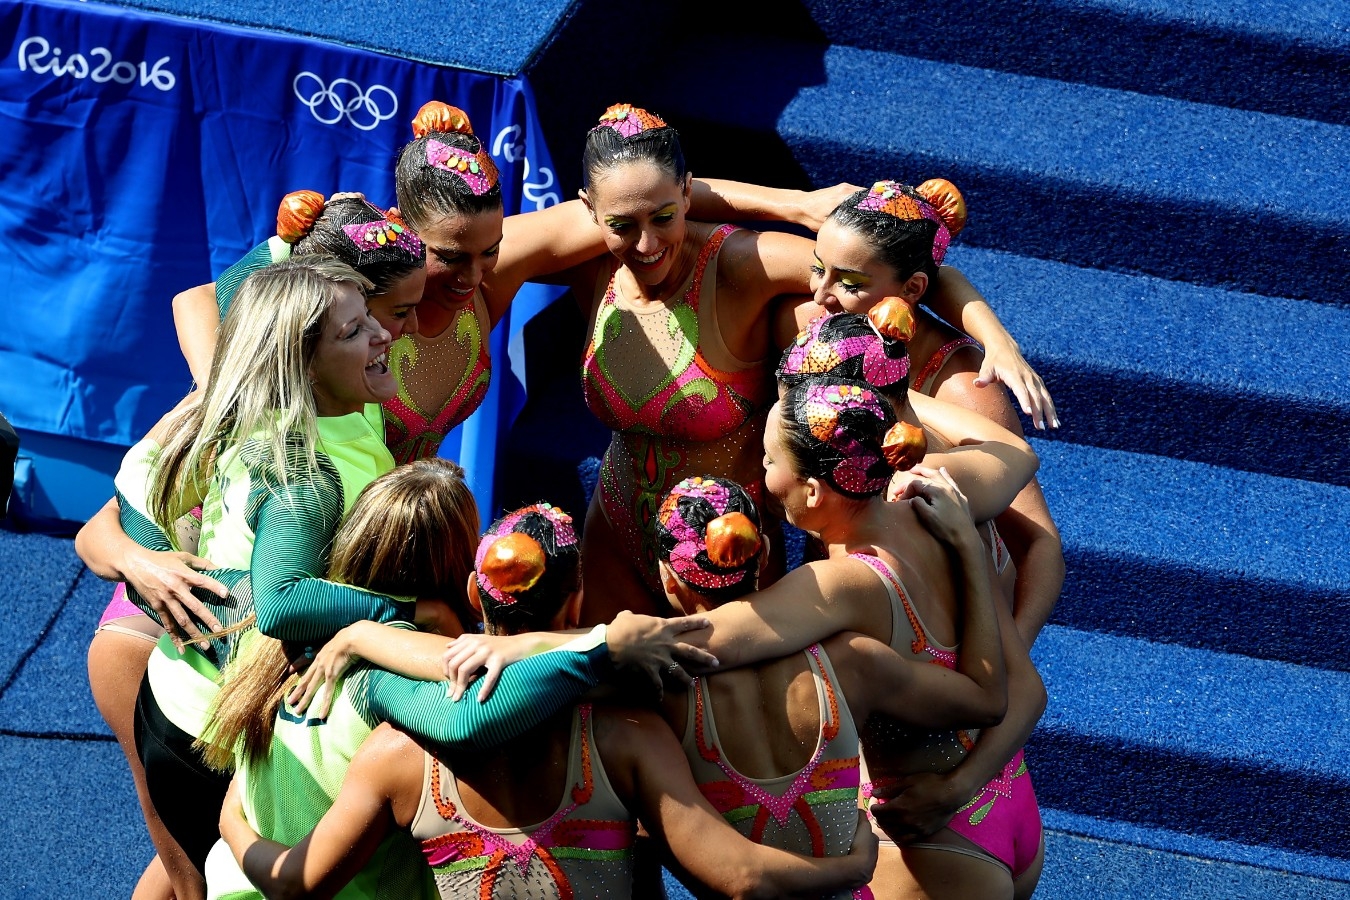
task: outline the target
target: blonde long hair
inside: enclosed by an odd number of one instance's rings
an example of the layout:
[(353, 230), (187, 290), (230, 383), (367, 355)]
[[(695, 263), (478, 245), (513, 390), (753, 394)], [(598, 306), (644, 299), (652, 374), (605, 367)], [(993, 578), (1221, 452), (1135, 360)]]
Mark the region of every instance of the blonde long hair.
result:
[[(473, 620), (465, 589), (473, 566), (480, 522), (476, 503), (464, 480), (463, 468), (448, 460), (433, 457), (400, 466), (365, 486), (335, 536), (328, 574), (331, 580), (390, 594), (444, 599), (466, 624)], [(230, 666), (226, 681), (215, 702), (210, 726), (198, 743), (209, 766), (224, 771), (230, 769), (236, 749), (255, 762), (267, 756), (278, 711), (294, 681), (282, 642), (257, 634), (250, 639), (243, 654)]]
[(271, 465), (281, 485), (288, 481), (286, 443), (293, 434), (301, 437), (306, 466), (316, 468), (317, 412), (309, 373), (328, 313), (338, 299), (342, 285), (351, 285), (367, 296), (372, 283), (346, 264), (330, 257), (315, 255), (274, 264), (251, 275), (242, 283), (223, 321), (209, 381), (202, 403), (184, 409), (171, 423), (149, 490), (149, 506), (153, 519), (165, 530), (204, 497), (215, 461), (233, 442), (264, 434)]

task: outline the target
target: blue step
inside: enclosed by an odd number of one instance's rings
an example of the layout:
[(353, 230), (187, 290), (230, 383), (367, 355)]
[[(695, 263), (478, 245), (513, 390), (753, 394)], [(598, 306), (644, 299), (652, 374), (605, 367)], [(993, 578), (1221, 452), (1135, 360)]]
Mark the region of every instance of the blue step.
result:
[(1350, 5), (1341, 0), (1292, 0), (1274, 4), (1260, 0), (1235, 0), (1229, 3), (1175, 3), (1158, 0), (1047, 0), (1034, 4), (976, 0), (954, 3), (932, 0), (804, 0), (814, 25), (825, 42), (1048, 78), (1350, 125), (1350, 108), (1332, 85), (1345, 83), (1350, 74)]
[(1039, 478), (1064, 540), (1067, 578), (1052, 621), (1063, 625), (1333, 669), (1350, 671), (1350, 554), (1344, 551), (1343, 536), (1350, 532), (1350, 488), (1249, 473), (1178, 460), (1032, 438), (1042, 462)]
[(690, 154), (694, 172), (725, 166), (738, 174), (775, 166), (786, 152), (814, 185), (894, 176), (915, 183), (932, 176), (948, 177), (966, 193), (971, 216), (963, 243), (1100, 268), (1135, 272), (1258, 293), (1345, 304), (1350, 267), (1350, 179), (1343, 162), (1350, 154), (1350, 128), (850, 48), (768, 39), (755, 41), (714, 37), (685, 44), (680, 53), (735, 88), (719, 92), (717, 103), (708, 103), (674, 75), (650, 87), (647, 102), (680, 128), (698, 131), (700, 156)]
[(1028, 745), (1028, 758), (1040, 803), (1049, 808), (1251, 845), (1268, 845), (1296, 852), (1350, 860), (1343, 827), (1350, 804), (1350, 674), (1048, 626), (1032, 650), (1050, 697), (1049, 708)]
[(1129, 276), (958, 244), (948, 256), (987, 295), (1052, 389), (1063, 426), (1056, 436), (1073, 442), (1169, 456), (1247, 470), (1350, 486), (1344, 448), (1350, 444), (1350, 380), (1339, 349), (1350, 343), (1350, 309), (1203, 287), (1146, 276)]

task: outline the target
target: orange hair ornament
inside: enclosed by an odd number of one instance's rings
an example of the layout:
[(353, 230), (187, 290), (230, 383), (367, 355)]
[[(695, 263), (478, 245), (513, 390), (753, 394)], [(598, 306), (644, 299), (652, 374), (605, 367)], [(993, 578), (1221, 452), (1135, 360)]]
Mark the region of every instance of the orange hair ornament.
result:
[(454, 133), (473, 134), (469, 118), (463, 110), (440, 101), (433, 100), (426, 103), (420, 108), (412, 122), (412, 129), (415, 138), (421, 138), (433, 133)]
[(667, 123), (658, 116), (646, 110), (624, 103), (611, 105), (601, 116), (596, 128), (611, 128), (625, 138), (632, 137), (645, 131), (667, 127)]
[(479, 566), (479, 571), (496, 589), (504, 594), (517, 594), (527, 591), (537, 583), (545, 570), (547, 561), (542, 546), (531, 536), (517, 532), (511, 532), (494, 541), (488, 548)]
[(882, 337), (900, 341), (907, 344), (913, 337), (916, 332), (917, 326), (911, 306), (899, 297), (887, 297), (868, 311), (867, 316), (872, 325)]
[(967, 208), (963, 196), (956, 186), (946, 179), (930, 179), (919, 185), (915, 190), (922, 197), (937, 211), (946, 225), (951, 236), (955, 237), (964, 227), (967, 221)]
[(922, 461), (927, 453), (927, 440), (924, 430), (920, 427), (904, 422), (898, 422), (887, 431), (882, 444), (883, 455), (892, 468), (898, 471), (907, 471)]
[(277, 215), (277, 234), (286, 244), (293, 244), (310, 232), (326, 207), (323, 195), (311, 190), (301, 190), (289, 193), (281, 201)]
[(759, 531), (749, 517), (740, 512), (730, 512), (710, 521), (705, 530), (705, 545), (709, 560), (715, 565), (724, 568), (740, 567), (759, 552), (761, 544)]

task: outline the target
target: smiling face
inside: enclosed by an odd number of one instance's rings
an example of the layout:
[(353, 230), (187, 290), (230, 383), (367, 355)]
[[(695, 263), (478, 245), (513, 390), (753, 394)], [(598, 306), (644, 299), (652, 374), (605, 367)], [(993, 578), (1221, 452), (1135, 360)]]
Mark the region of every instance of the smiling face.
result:
[(391, 340), (390, 335), (371, 315), (361, 292), (352, 284), (341, 284), (339, 288), (338, 298), (324, 316), (319, 340), (309, 370), (318, 416), (338, 416), (360, 411), (366, 403), (381, 403), (397, 394), (397, 383), (388, 366), (387, 353)]
[(418, 333), (418, 322), (416, 309), (422, 298), (427, 278), (426, 267), (411, 271), (408, 275), (399, 279), (384, 293), (370, 297), (369, 312), (383, 328), (390, 333), (391, 340), (396, 340), (404, 334), (412, 335)]
[(658, 285), (671, 273), (686, 234), (685, 218), (690, 202), (692, 179), (688, 176), (679, 182), (665, 169), (650, 161), (631, 161), (606, 169), (594, 177), (589, 190), (582, 195), (604, 234), (606, 246), (643, 285)]
[(426, 299), (444, 305), (459, 306), (471, 298), (486, 274), (495, 268), (503, 235), (503, 212), (499, 208), (480, 213), (443, 215), (417, 231), (426, 246)]
[(927, 275), (920, 271), (901, 281), (892, 267), (882, 261), (871, 244), (857, 232), (828, 218), (818, 233), (815, 249), (815, 259), (812, 266), (810, 284), (815, 302), (830, 312), (866, 313), (876, 304), (886, 297), (899, 297), (914, 306), (927, 288)]

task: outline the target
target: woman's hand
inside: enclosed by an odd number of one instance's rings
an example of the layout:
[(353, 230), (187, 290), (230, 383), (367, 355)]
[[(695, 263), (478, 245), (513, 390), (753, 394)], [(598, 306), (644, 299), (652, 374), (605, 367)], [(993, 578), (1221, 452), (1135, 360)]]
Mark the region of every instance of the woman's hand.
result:
[(451, 683), (451, 700), (458, 701), (480, 672), (486, 670), (478, 696), (479, 702), (486, 702), (506, 665), (529, 657), (540, 649), (538, 643), (528, 635), (498, 636), (479, 634), (464, 634), (449, 642), (442, 657), (446, 680)]
[(817, 232), (832, 212), (848, 197), (862, 189), (858, 186), (846, 183), (841, 183), (833, 186), (805, 192), (801, 205), (801, 213), (797, 223)]
[(618, 666), (639, 669), (661, 691), (667, 678), (683, 687), (693, 681), (682, 662), (703, 670), (715, 669), (719, 664), (717, 658), (703, 649), (678, 639), (681, 635), (707, 628), (711, 625), (705, 616), (665, 618), (634, 614), (623, 610), (606, 628), (606, 640), (612, 661)]
[(130, 553), (119, 567), (126, 581), (155, 611), (181, 653), (185, 642), (193, 641), (203, 648), (209, 646), (196, 622), (200, 622), (210, 631), (221, 631), (221, 624), (205, 605), (192, 594), (194, 588), (204, 589), (224, 598), (230, 596), (227, 587), (198, 571), (216, 568), (210, 561), (186, 552), (153, 551), (138, 547), (136, 552)]
[(978, 375), (974, 382), (975, 387), (985, 387), (996, 382), (1003, 384), (1014, 394), (1022, 411), (1031, 418), (1036, 429), (1043, 430), (1048, 426), (1055, 428), (1060, 427), (1053, 400), (1041, 377), (1024, 358), (1017, 343), (1010, 341), (986, 345), (984, 358)]
[(297, 713), (303, 715), (320, 693), (327, 686), (312, 718), (327, 719), (341, 679), (359, 657), (356, 653), (351, 638), (351, 629), (367, 623), (357, 623), (343, 629), (314, 654), (312, 660), (288, 695), (288, 702)]
[(878, 799), (869, 806), (869, 811), (889, 837), (901, 843), (931, 835), (947, 825), (955, 814), (972, 799), (956, 782), (945, 775), (932, 773), (919, 773), (894, 779), (888, 779), (877, 785), (874, 795)]
[(923, 525), (937, 540), (949, 546), (958, 547), (965, 542), (979, 542), (980, 538), (975, 530), (967, 499), (957, 486), (945, 467), (934, 470), (921, 466), (917, 466), (909, 471), (917, 476), (907, 482), (897, 500), (908, 501)]
[(860, 887), (870, 882), (874, 874), (878, 857), (879, 843), (866, 812), (858, 810), (858, 823), (848, 857), (858, 865), (858, 875), (853, 886)]

